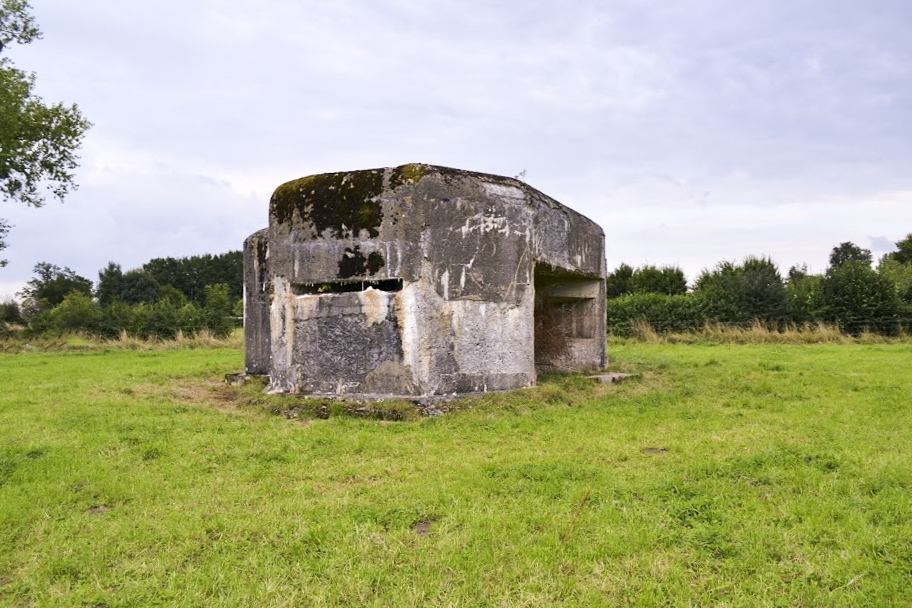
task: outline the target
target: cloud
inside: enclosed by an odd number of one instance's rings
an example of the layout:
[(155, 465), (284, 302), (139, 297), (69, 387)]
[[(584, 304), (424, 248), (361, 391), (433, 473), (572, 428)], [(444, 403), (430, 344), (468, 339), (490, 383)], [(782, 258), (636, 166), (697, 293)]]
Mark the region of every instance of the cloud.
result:
[(912, 93), (912, 40), (906, 31), (912, 9), (905, 0), (874, 0), (865, 4), (812, 0), (643, 2), (639, 0), (546, 0), (516, 5), (484, 0), (290, 2), (241, 0), (110, 4), (101, 0), (45, 0), (33, 7), (45, 39), (14, 51), (17, 66), (37, 71), (39, 92), (48, 100), (76, 101), (95, 125), (87, 137), (79, 178), (83, 187), (65, 203), (34, 211), (5, 204), (0, 214), (16, 224), (4, 253), (14, 262), (0, 276), (11, 282), (28, 280), (33, 264), (44, 259), (93, 275), (111, 259), (129, 267), (159, 257), (236, 250), (248, 234), (265, 225), (269, 194), (281, 182), (312, 173), (426, 162), (508, 175), (525, 170), (527, 182), (601, 223), (607, 229), (610, 260), (681, 264), (691, 273), (725, 259), (767, 253), (783, 265), (805, 261), (819, 267), (832, 246), (847, 239), (865, 243), (870, 233), (896, 239), (909, 232), (912, 153), (908, 101)]
[(883, 236), (879, 236), (875, 237), (869, 236), (868, 239), (872, 252), (881, 252), (885, 253), (889, 252), (896, 251), (896, 246), (895, 241)]

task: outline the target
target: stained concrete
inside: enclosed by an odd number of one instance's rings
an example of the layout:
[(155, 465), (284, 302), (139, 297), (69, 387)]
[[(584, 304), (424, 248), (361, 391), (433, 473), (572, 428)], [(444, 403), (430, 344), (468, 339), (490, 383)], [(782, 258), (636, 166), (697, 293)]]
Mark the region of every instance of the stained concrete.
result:
[(248, 238), (244, 245), (246, 373), (270, 375), (270, 391), (322, 395), (391, 395), (421, 397), (528, 387), (535, 383), (536, 369), (598, 370), (605, 367), (605, 236), (597, 224), (522, 182), (510, 178), (421, 164), (310, 176), (278, 186), (270, 202), (269, 226)]

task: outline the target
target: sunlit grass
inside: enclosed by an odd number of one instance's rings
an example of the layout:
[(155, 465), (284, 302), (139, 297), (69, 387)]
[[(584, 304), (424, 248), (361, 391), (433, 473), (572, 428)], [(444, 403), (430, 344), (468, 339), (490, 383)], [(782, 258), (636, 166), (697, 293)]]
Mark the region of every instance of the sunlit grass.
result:
[(912, 434), (910, 427), (912, 346), (907, 344), (717, 345), (631, 342), (612, 345), (612, 368), (640, 375), (619, 385), (599, 385), (580, 376), (552, 376), (535, 389), (473, 398), (444, 416), (396, 422), (361, 418), (340, 407), (286, 416), (299, 402), (221, 383), (224, 374), (242, 368), (239, 348), (144, 350), (105, 348), (32, 349), (0, 358), (0, 605), (45, 606), (578, 606), (902, 606), (912, 604)]

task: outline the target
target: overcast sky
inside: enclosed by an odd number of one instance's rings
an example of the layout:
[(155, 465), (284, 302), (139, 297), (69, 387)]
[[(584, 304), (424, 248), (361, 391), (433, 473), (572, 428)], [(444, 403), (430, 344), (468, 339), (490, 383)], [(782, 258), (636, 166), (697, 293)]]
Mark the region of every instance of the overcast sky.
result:
[(823, 272), (831, 247), (848, 240), (881, 255), (912, 230), (912, 5), (908, 0), (552, 0), (517, 2), (458, 0), (119, 0), (31, 0), (44, 39), (4, 52), (20, 68), (37, 73), (37, 89), (47, 102), (75, 102), (94, 125), (85, 138), (77, 179), (81, 187), (61, 204), (52, 199), (41, 209), (0, 201), (0, 215), (14, 225), (4, 255), (11, 263), (0, 271), (0, 296), (18, 291), (41, 260), (68, 267), (93, 281), (110, 260), (132, 269), (156, 257), (214, 254), (240, 249), (247, 235), (266, 226), (270, 193), (282, 182), (310, 174), (422, 162), (517, 177), (599, 223), (606, 232), (609, 270), (621, 263), (681, 266), (692, 281), (701, 269), (751, 254), (771, 256), (784, 274), (795, 263)]

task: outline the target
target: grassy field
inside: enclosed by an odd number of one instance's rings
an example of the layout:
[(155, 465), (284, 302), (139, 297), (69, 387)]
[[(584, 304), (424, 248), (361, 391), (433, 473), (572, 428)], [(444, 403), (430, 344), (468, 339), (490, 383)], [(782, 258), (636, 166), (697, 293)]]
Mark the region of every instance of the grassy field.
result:
[[(268, 399), (219, 383), (223, 374), (242, 368), (239, 348), (133, 351), (100, 349), (0, 355), (0, 606), (912, 606), (912, 344), (719, 346), (631, 343), (612, 346), (612, 368), (641, 375), (620, 385), (601, 386), (579, 377), (552, 377), (535, 389), (477, 399), (444, 416), (400, 422), (369, 420), (340, 415), (310, 419), (286, 399)], [(271, 411), (299, 412), (292, 420)]]

